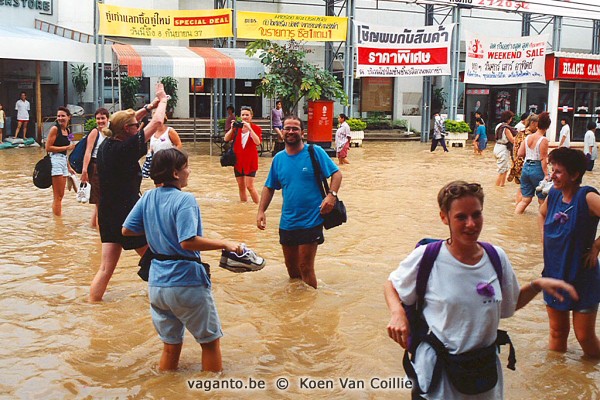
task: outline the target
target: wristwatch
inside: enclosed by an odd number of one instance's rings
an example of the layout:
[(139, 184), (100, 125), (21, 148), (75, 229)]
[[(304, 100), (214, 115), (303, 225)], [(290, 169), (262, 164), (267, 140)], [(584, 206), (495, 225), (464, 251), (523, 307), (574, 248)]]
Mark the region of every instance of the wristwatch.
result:
[(329, 190), (328, 193), (333, 195), (333, 196), (337, 198), (337, 192), (332, 190)]
[(145, 104), (143, 108), (147, 111), (146, 112), (150, 113), (150, 112), (152, 108), (150, 106), (152, 105), (148, 104)]

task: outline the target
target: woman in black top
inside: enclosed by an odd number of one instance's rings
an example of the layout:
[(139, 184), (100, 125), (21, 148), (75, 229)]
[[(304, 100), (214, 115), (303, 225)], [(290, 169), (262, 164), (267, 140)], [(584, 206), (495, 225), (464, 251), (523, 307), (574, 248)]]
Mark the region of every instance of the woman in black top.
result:
[[(142, 256), (147, 248), (145, 237), (124, 237), (121, 233), (123, 223), (128, 214), (140, 197), (140, 187), (142, 178), (139, 159), (147, 153), (147, 142), (164, 120), (167, 100), (163, 85), (159, 83), (156, 87), (156, 97), (153, 102), (136, 112), (132, 109), (116, 112), (111, 116), (109, 126), (103, 130), (106, 140), (101, 144), (97, 156), (97, 164), (100, 181), (101, 194), (98, 212), (98, 221), (102, 245), (101, 265), (93, 280), (90, 289), (90, 301), (100, 301), (117, 264), (122, 250), (134, 249)], [(147, 126), (140, 130), (140, 121), (152, 108), (156, 109), (152, 119)]]
[(50, 155), (52, 165), (52, 169), (51, 173), (52, 177), (53, 199), (52, 209), (55, 216), (62, 216), (62, 200), (65, 192), (66, 180), (70, 173), (75, 175), (75, 171), (68, 165), (66, 152), (74, 149), (75, 144), (71, 144), (69, 136), (70, 134), (69, 126), (71, 115), (69, 110), (65, 107), (60, 106), (57, 112), (57, 120), (55, 125), (51, 127), (46, 140), (46, 150)]

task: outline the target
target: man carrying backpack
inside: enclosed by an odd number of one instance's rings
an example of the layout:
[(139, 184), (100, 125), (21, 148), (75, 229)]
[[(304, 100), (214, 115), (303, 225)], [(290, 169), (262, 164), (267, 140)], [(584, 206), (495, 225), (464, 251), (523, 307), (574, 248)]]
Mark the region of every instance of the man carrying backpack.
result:
[[(477, 241), (483, 225), (483, 190), (479, 184), (455, 181), (444, 186), (438, 193), (441, 220), (451, 230), (449, 239), (419, 246), (391, 274), (385, 285), (385, 299), (392, 316), (387, 328), (388, 335), (406, 350), (403, 363), (407, 376), (413, 381), (413, 399), (460, 399), (464, 398), (491, 399), (503, 399), (502, 369), (496, 352), (499, 345), (511, 343), (506, 332), (498, 331), (500, 318), (509, 318), (518, 309), (530, 302), (541, 290), (561, 301), (565, 292), (577, 299), (577, 294), (572, 286), (560, 280), (544, 278), (538, 278), (520, 288), (509, 260), (504, 251), (499, 247)], [(509, 368), (514, 369), (515, 361), (513, 349), (509, 357)]]

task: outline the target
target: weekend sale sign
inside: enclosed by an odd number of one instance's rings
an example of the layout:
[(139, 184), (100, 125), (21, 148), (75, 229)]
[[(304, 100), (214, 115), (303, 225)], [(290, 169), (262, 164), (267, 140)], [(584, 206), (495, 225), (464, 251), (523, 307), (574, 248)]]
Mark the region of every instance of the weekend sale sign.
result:
[(406, 28), (385, 26), (356, 22), (355, 26), (356, 32), (357, 64), (356, 77), (393, 77), (439, 75), (450, 75), (450, 53), (451, 41), (454, 24), (447, 25)]
[(469, 83), (493, 85), (500, 85), (517, 83), (545, 83), (545, 66), (546, 44), (548, 40), (548, 35), (544, 35), (510, 38), (485, 37), (480, 35), (465, 31), (466, 55), (464, 82)]

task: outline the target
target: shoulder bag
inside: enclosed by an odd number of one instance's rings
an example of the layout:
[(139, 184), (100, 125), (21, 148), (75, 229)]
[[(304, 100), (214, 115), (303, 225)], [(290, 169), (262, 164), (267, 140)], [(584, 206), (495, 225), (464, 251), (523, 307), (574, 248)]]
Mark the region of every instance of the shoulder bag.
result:
[[(322, 215), (324, 222), (324, 228), (329, 229), (340, 225), (347, 222), (347, 212), (344, 203), (336, 197), (336, 201), (332, 210), (328, 213)], [(329, 186), (327, 180), (323, 175), (315, 154), (314, 145), (309, 145), (308, 149), (316, 178), (323, 198), (325, 198), (329, 190)]]
[(233, 166), (235, 166), (237, 159), (236, 161), (236, 156), (234, 152), (234, 147), (237, 135), (237, 133), (238, 129), (236, 128), (231, 146), (230, 147), (226, 152), (222, 154), (220, 159), (220, 163), (222, 167)]

